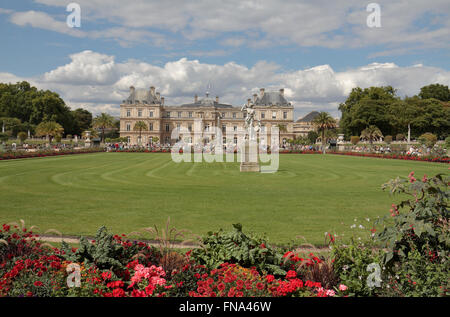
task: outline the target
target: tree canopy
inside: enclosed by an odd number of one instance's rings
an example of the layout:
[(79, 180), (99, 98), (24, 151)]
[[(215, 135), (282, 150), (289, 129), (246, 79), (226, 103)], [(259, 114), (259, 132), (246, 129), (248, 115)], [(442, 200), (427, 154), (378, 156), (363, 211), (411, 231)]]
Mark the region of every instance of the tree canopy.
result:
[[(66, 133), (80, 135), (83, 130), (90, 127), (92, 119), (92, 115), (88, 110), (78, 109), (73, 111), (66, 105), (64, 101), (57, 93), (47, 90), (39, 90), (35, 87), (31, 86), (28, 82), (24, 81), (14, 84), (8, 84), (0, 83), (0, 117), (9, 118), (14, 118), (20, 120), (20, 123), (15, 125), (15, 127), (8, 130), (15, 136), (18, 132), (29, 130), (34, 133), (36, 126), (45, 121), (53, 121), (61, 125)], [(19, 127), (20, 124), (24, 126)]]
[(361, 132), (370, 126), (375, 126), (379, 128), (380, 132), (384, 135), (406, 134), (408, 130), (408, 125), (411, 129), (411, 136), (416, 138), (422, 134), (428, 132), (435, 134), (442, 139), (446, 137), (450, 128), (450, 110), (445, 95), (445, 91), (449, 88), (438, 84), (422, 87), (419, 96), (407, 97), (402, 99), (396, 95), (396, 91), (391, 86), (381, 87), (372, 87), (363, 89), (358, 87), (354, 88), (345, 102), (339, 106), (342, 116), (340, 123), (340, 130), (348, 138), (353, 135), (361, 135)]

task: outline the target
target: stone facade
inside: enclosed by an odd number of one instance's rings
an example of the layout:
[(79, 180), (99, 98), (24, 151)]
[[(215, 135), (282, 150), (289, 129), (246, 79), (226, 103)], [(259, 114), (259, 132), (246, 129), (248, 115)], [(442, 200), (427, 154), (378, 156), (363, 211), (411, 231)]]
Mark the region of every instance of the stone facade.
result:
[[(157, 137), (160, 144), (174, 144), (175, 140), (171, 140), (172, 129), (184, 127), (191, 132), (194, 126), (194, 121), (197, 117), (202, 119), (205, 131), (214, 127), (220, 127), (224, 132), (228, 129), (235, 131), (244, 127), (244, 114), (239, 107), (220, 102), (219, 97), (210, 98), (208, 92), (204, 98), (194, 97), (193, 103), (185, 104), (176, 106), (172, 105), (166, 105), (162, 96), (152, 87), (148, 90), (136, 89), (130, 86), (130, 96), (121, 104), (120, 117), (120, 137), (127, 137), (131, 145), (140, 144), (144, 145), (151, 144), (151, 137)], [(294, 107), (284, 98), (284, 89), (274, 92), (267, 92), (262, 88), (258, 94), (254, 94), (246, 103), (253, 102), (257, 118), (261, 123), (262, 131), (267, 131), (267, 140), (266, 144), (270, 145), (270, 135), (271, 127), (275, 125), (285, 127), (280, 129), (280, 141), (292, 139), (301, 134), (295, 127), (297, 123), (294, 120)], [(141, 140), (139, 140), (139, 131), (134, 131), (134, 126), (139, 120), (146, 123), (148, 131), (141, 131)]]

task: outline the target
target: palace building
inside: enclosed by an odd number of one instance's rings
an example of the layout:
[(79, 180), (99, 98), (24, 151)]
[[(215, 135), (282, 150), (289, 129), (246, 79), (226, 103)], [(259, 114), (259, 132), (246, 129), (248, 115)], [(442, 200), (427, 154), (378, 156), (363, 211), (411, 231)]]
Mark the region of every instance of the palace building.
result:
[[(225, 131), (237, 131), (244, 126), (244, 113), (241, 108), (221, 102), (218, 96), (211, 98), (207, 92), (203, 99), (195, 95), (193, 102), (180, 105), (166, 105), (164, 98), (151, 86), (149, 90), (141, 89), (136, 89), (132, 86), (130, 90), (130, 96), (120, 105), (120, 137), (126, 137), (131, 145), (140, 144), (144, 145), (152, 143), (152, 138), (157, 137), (160, 144), (174, 144), (176, 140), (171, 140), (172, 129), (183, 128), (192, 131), (195, 119), (201, 118), (204, 126), (204, 131), (208, 131), (213, 127), (219, 127), (225, 136)], [(246, 103), (253, 102), (256, 116), (261, 123), (261, 132), (267, 131), (268, 146), (270, 143), (270, 135), (271, 127), (275, 125), (279, 127), (281, 141), (294, 138), (303, 134), (305, 130), (297, 128), (298, 124), (294, 122), (294, 108), (291, 103), (286, 100), (283, 89), (273, 92), (267, 92), (262, 87), (259, 94), (254, 94)], [(140, 132), (133, 127), (139, 120), (146, 123), (147, 129)], [(138, 138), (141, 133), (141, 139)]]

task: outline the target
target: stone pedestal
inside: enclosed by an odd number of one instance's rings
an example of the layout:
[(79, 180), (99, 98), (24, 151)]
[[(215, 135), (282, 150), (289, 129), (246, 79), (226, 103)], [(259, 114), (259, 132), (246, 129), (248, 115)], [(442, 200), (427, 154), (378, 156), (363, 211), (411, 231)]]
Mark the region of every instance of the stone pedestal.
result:
[(250, 141), (246, 140), (244, 145), (243, 152), (241, 152), (242, 157), (241, 162), (240, 168), (240, 172), (260, 172), (260, 167), (258, 159), (258, 153), (257, 142), (255, 141)]

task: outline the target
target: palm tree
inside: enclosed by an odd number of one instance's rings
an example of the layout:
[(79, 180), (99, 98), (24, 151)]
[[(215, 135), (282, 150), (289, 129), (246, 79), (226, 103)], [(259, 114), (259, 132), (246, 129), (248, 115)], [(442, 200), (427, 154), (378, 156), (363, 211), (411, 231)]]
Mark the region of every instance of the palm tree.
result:
[(141, 137), (142, 131), (147, 131), (148, 129), (147, 124), (143, 121), (139, 121), (137, 122), (136, 122), (133, 128), (134, 131), (139, 131), (139, 143), (141, 143)]
[(280, 124), (275, 125), (278, 127), (279, 131), (279, 146), (281, 143), (281, 133), (283, 133), (287, 132), (287, 128), (286, 125)]
[(361, 134), (360, 138), (369, 140), (370, 144), (372, 144), (374, 140), (377, 140), (383, 137), (383, 135), (379, 128), (378, 127), (374, 125), (371, 125), (365, 129), (361, 132)]
[(104, 142), (104, 134), (105, 129), (114, 127), (114, 118), (110, 115), (105, 113), (101, 113), (101, 115), (99, 115), (95, 118), (93, 120), (93, 126), (94, 128), (98, 128), (102, 130), (102, 142)]
[(319, 112), (319, 114), (313, 119), (312, 123), (316, 130), (321, 133), (321, 138), (322, 148), (323, 154), (325, 154), (326, 142), (326, 131), (330, 129), (332, 129), (336, 127), (336, 120), (331, 117), (328, 112)]
[(61, 125), (54, 121), (49, 121), (45, 122), (41, 122), (36, 128), (36, 135), (39, 136), (46, 136), (48, 139), (50, 144), (51, 142), (53, 137), (60, 136), (64, 133), (64, 129)]

